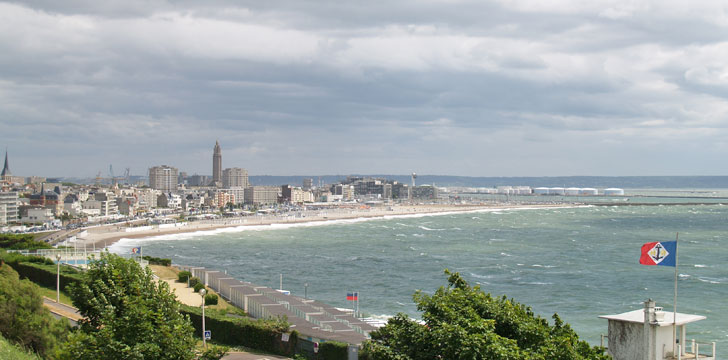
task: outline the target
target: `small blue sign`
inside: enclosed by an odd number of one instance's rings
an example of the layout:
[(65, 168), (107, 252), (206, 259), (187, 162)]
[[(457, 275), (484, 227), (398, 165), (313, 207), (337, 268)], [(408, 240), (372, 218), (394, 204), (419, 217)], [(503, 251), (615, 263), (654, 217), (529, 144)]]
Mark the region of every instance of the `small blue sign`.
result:
[(205, 340), (211, 340), (211, 332), (210, 330), (206, 330), (204, 333), (204, 336)]

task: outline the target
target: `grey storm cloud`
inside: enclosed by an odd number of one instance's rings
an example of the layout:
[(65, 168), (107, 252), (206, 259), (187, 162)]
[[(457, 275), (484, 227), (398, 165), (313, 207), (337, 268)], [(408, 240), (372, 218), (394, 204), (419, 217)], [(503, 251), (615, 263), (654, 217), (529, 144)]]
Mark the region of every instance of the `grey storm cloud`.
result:
[(9, 147), (15, 173), (26, 175), (90, 176), (114, 163), (116, 168), (132, 167), (132, 173), (144, 174), (148, 167), (165, 163), (191, 173), (209, 174), (212, 144), (220, 139), (225, 167), (244, 166), (253, 174), (425, 173), (482, 176), (562, 175), (724, 175), (720, 165), (728, 149), (728, 42), (724, 41), (728, 20), (727, 6), (717, 1), (487, 1), (310, 2), (294, 1), (89, 1), (0, 1), (0, 144)]

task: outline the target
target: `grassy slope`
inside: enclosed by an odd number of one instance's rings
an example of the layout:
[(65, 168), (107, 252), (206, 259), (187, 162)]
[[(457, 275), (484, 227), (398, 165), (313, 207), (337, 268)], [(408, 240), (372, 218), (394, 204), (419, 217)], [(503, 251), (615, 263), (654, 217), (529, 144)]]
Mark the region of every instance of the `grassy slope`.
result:
[(8, 341), (4, 337), (0, 336), (0, 359), (7, 360), (36, 360), (41, 359), (37, 355), (29, 352), (24, 351)]

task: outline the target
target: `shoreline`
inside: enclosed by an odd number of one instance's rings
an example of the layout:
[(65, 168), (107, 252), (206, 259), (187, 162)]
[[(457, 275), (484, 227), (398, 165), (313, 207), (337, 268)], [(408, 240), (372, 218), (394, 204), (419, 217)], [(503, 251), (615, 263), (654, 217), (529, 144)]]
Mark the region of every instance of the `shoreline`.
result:
[(183, 226), (166, 229), (155, 228), (136, 232), (127, 232), (118, 226), (116, 231), (106, 228), (90, 229), (87, 237), (77, 239), (87, 245), (102, 249), (109, 247), (123, 239), (144, 239), (160, 236), (199, 232), (204, 233), (224, 229), (231, 229), (240, 228), (242, 232), (245, 227), (302, 224), (315, 224), (332, 223), (342, 220), (358, 220), (363, 221), (377, 219), (386, 219), (390, 217), (431, 216), (461, 213), (521, 209), (532, 209), (574, 207), (573, 205), (563, 204), (521, 204), (517, 205), (507, 204), (479, 204), (477, 205), (399, 205), (385, 208), (308, 210), (303, 216), (281, 216), (275, 215), (253, 216), (224, 219), (188, 221)]

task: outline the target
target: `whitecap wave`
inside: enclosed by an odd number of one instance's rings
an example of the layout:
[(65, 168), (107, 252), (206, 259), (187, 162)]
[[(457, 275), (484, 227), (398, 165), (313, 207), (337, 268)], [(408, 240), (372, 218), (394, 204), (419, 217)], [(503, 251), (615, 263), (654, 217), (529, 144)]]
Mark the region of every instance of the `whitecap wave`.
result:
[(425, 226), (418, 226), (418, 228), (419, 228), (426, 231), (443, 231), (448, 229), (435, 229), (429, 228)]
[(702, 282), (703, 282), (711, 284), (721, 284), (725, 283), (726, 279), (722, 279), (706, 277), (698, 277), (697, 279)]

